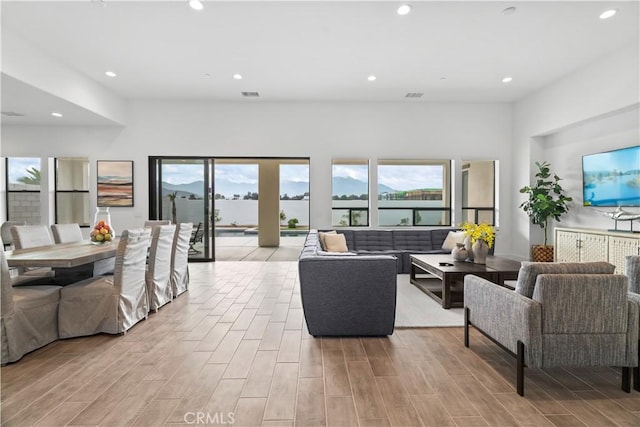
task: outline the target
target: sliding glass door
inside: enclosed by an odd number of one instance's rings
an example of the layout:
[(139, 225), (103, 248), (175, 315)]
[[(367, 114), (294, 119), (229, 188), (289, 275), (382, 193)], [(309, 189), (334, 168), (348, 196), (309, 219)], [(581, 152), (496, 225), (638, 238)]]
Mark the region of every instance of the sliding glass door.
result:
[(215, 258), (213, 240), (213, 210), (211, 205), (212, 201), (212, 159), (199, 157), (150, 157), (149, 163), (150, 177), (149, 218), (169, 220), (173, 223), (181, 223), (190, 222), (194, 224), (189, 245), (189, 261), (210, 261)]

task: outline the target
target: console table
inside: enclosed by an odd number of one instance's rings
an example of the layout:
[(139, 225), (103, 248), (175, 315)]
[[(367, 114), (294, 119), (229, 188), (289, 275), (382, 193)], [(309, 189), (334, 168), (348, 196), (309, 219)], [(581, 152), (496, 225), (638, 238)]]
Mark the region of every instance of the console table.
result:
[(556, 227), (555, 232), (555, 262), (582, 262), (607, 261), (616, 266), (615, 274), (625, 274), (626, 255), (640, 255), (640, 233), (574, 228), (564, 228)]
[[(463, 292), (464, 286), (463, 281), (465, 275), (472, 274), (484, 278), (505, 287), (505, 281), (516, 280), (521, 265), (519, 261), (493, 256), (487, 256), (485, 265), (468, 262), (454, 261), (449, 254), (427, 254), (425, 255), (410, 255), (411, 264), (410, 275), (410, 282), (441, 304), (443, 308), (448, 309), (452, 307), (463, 307), (464, 299)], [(425, 272), (440, 279), (440, 283), (434, 284), (432, 280), (416, 275)]]

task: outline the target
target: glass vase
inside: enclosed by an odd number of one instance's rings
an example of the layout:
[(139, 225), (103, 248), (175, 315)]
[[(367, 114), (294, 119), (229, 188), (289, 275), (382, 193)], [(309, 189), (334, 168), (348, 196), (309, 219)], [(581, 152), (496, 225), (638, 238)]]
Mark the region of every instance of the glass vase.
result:
[[(109, 207), (97, 207), (96, 212), (94, 218), (94, 227), (91, 232), (90, 237), (91, 241), (98, 244), (110, 242), (115, 236), (115, 231), (113, 228), (111, 220), (111, 216), (109, 211)], [(97, 238), (97, 234), (102, 234), (102, 238)], [(100, 231), (104, 229), (106, 233)], [(105, 234), (109, 234), (109, 237), (105, 236)], [(100, 223), (103, 226), (99, 226)]]

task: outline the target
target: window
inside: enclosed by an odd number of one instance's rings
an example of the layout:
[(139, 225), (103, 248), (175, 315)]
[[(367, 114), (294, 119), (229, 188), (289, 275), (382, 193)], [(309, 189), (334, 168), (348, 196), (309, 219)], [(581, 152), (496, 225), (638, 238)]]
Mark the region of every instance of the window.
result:
[(463, 222), (480, 223), (486, 223), (491, 225), (495, 225), (495, 178), (496, 162), (492, 161), (466, 161), (462, 160), (462, 210)]
[(369, 226), (369, 183), (368, 160), (334, 160), (332, 167), (332, 225), (337, 227), (344, 226)]
[(378, 224), (383, 227), (408, 226), (451, 226), (450, 189), (450, 161), (410, 160), (379, 160), (378, 165)]
[(41, 162), (40, 158), (6, 158), (7, 206), (7, 220), (16, 221), (24, 221), (28, 224), (40, 224), (41, 220), (40, 182), (41, 180)]
[(87, 158), (56, 158), (55, 163), (55, 222), (59, 224), (73, 223), (77, 223), (81, 226), (90, 226), (90, 205), (89, 190), (90, 184), (89, 161)]

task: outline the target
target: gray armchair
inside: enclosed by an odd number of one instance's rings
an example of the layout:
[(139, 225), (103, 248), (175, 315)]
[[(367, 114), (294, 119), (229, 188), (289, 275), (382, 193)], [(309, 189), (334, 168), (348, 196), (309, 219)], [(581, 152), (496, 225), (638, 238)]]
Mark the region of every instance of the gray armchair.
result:
[[(626, 273), (625, 273), (629, 280), (629, 299), (640, 305), (640, 256), (627, 256), (626, 259)], [(636, 391), (640, 391), (640, 368), (636, 366), (633, 370), (633, 378), (634, 388)], [(639, 349), (638, 357), (640, 365), (640, 347)]]
[(626, 276), (611, 274), (615, 267), (607, 263), (523, 263), (518, 278), (517, 290), (533, 292), (530, 296), (513, 291), (473, 275), (466, 276), (464, 286), (465, 312), (465, 346), (469, 348), (469, 326), (472, 325), (515, 356), (517, 361), (517, 393), (524, 396), (524, 366), (543, 368), (583, 366), (622, 366), (622, 389), (630, 392), (630, 368), (638, 366), (639, 306), (628, 298), (628, 280)]

